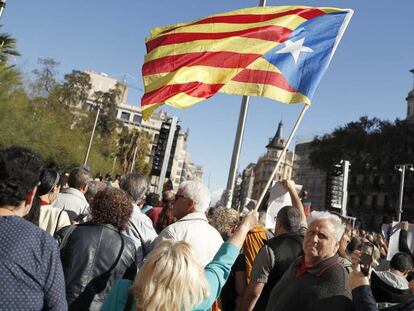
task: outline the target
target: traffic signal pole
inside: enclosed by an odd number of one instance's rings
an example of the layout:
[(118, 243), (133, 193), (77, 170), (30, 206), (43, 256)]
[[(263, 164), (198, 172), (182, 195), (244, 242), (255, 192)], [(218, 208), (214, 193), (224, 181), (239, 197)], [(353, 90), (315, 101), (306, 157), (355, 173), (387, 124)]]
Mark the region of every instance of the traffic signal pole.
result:
[(169, 162), (171, 150), (172, 146), (177, 123), (178, 119), (177, 117), (173, 117), (171, 121), (171, 123), (166, 148), (163, 159), (163, 162), (160, 175), (157, 190), (158, 195), (162, 195), (163, 186)]

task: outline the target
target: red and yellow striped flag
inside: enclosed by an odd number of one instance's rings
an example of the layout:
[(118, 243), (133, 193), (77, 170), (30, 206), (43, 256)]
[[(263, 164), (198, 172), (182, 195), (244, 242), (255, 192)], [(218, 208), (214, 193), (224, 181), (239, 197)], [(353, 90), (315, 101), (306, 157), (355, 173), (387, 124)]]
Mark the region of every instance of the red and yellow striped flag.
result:
[[(142, 98), (141, 105), (144, 119), (148, 118), (156, 108), (164, 104), (180, 108), (186, 108), (219, 92), (240, 95), (264, 96), (287, 103), (300, 102), (310, 104), (310, 98), (285, 77), (290, 75), (285, 73), (265, 54), (286, 43), (297, 44), (292, 38), (307, 21), (329, 14), (348, 13), (349, 11), (333, 8), (320, 8), (287, 6), (285, 7), (262, 7), (248, 8), (207, 17), (194, 22), (179, 24), (153, 29), (151, 34), (146, 40), (147, 52), (142, 70), (145, 93)], [(287, 52), (279, 51), (274, 53), (291, 53), (297, 59), (290, 46), (286, 46)], [(303, 46), (299, 53), (308, 51)]]

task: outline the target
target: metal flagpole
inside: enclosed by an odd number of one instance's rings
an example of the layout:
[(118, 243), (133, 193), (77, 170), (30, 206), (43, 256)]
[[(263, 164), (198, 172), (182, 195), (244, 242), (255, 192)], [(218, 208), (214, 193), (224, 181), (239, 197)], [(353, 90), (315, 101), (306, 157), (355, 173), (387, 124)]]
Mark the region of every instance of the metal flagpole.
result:
[(306, 111), (309, 107), (309, 106), (305, 104), (291, 132), (284, 148), (281, 154), (271, 175), (265, 187), (262, 192), (255, 208), (255, 210), (257, 210), (261, 204), (268, 189), (279, 167), (282, 160), (286, 153), (291, 141), (295, 135), (296, 131), (299, 126)]
[[(249, 96), (243, 96), (240, 111), (238, 124), (232, 156), (226, 190), (226, 207), (231, 208), (232, 201), (237, 168), (240, 154), (241, 145), (243, 137), (245, 125), (249, 103)], [(263, 7), (266, 6), (266, 0), (260, 0), (258, 5)]]

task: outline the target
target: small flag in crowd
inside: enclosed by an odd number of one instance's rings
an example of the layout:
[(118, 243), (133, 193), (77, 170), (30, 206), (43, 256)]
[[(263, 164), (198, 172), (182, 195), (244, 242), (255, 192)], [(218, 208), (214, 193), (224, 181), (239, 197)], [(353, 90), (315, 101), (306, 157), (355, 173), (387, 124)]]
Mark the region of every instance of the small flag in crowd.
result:
[(287, 6), (283, 7), (262, 7), (248, 8), (207, 17), (194, 22), (179, 24), (153, 29), (151, 34), (146, 40), (147, 52), (142, 70), (145, 91), (141, 103), (143, 116), (146, 120), (158, 106), (165, 104), (179, 108), (185, 108), (210, 97), (218, 92), (237, 95), (261, 96), (287, 103), (299, 103), (310, 104), (312, 97), (319, 82), (328, 65), (350, 19), (354, 11), (347, 9), (302, 7), (304, 6)]

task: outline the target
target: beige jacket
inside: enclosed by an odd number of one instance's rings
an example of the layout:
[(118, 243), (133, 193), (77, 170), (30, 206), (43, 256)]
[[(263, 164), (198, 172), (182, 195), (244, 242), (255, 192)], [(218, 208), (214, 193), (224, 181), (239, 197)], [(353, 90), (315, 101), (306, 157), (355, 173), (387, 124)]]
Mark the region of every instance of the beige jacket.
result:
[(44, 205), (40, 207), (39, 227), (47, 232), (53, 236), (55, 232), (66, 226), (72, 225), (71, 223), (67, 212), (61, 209), (54, 207), (50, 205)]

